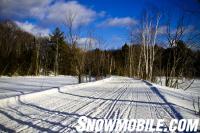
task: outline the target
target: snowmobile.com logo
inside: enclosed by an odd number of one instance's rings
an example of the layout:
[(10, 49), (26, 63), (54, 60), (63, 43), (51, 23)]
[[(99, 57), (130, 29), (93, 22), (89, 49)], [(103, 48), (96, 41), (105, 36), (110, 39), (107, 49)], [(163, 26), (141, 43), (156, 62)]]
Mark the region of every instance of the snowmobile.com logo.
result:
[(196, 132), (198, 129), (199, 119), (182, 119), (180, 120), (176, 119), (172, 119), (169, 124), (169, 126), (166, 126), (167, 123), (165, 123), (164, 119), (158, 119), (155, 124), (155, 122), (154, 119), (91, 119), (84, 116), (83, 116), (78, 119), (78, 124), (76, 127), (77, 131), (80, 132), (126, 132), (172, 132)]

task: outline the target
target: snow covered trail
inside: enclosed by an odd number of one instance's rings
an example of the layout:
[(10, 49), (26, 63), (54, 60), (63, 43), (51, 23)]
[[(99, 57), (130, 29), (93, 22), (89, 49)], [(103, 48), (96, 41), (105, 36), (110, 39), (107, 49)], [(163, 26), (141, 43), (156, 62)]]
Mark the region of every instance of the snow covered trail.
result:
[(0, 129), (9, 132), (57, 132), (77, 132), (75, 126), (78, 124), (77, 121), (79, 117), (84, 116), (95, 119), (98, 118), (106, 118), (110, 119), (119, 118), (137, 119), (141, 118), (148, 119), (165, 119), (165, 125), (168, 126), (169, 122), (172, 118), (178, 118), (178, 119), (191, 117), (198, 118), (198, 117), (194, 115), (194, 111), (186, 107), (176, 104), (176, 100), (168, 101), (166, 95), (160, 91), (160, 89), (147, 82), (140, 80), (124, 77), (115, 76), (99, 81), (67, 86), (30, 94), (0, 100)]
[(21, 95), (25, 94), (30, 93), (41, 91), (53, 88), (54, 87), (58, 87), (67, 85), (72, 84), (77, 84), (78, 82), (77, 78), (73, 76), (66, 76), (61, 75), (57, 76), (24, 76), (4, 77), (0, 77), (0, 99), (13, 96)]

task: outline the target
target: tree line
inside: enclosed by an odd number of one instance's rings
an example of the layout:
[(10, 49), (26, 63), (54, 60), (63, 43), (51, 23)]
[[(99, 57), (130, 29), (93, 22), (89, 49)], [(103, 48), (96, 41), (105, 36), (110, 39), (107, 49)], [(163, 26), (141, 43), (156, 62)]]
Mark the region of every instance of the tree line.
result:
[[(200, 77), (200, 51), (189, 48), (185, 41), (179, 40), (174, 41), (171, 47), (164, 48), (160, 45), (157, 45), (154, 41), (156, 35), (155, 31), (148, 34), (148, 28), (143, 29), (142, 37), (143, 44), (124, 44), (121, 48), (113, 50), (105, 50), (97, 48), (93, 48), (85, 49), (78, 46), (76, 41), (72, 42), (67, 42), (63, 33), (58, 27), (53, 31), (49, 38), (43, 37), (36, 37), (22, 30), (12, 21), (2, 21), (0, 24), (0, 75), (51, 75), (49, 74), (58, 75), (77, 75), (80, 83), (84, 74), (86, 76), (91, 80), (91, 77), (101, 78), (102, 77), (112, 75), (118, 75), (141, 78), (146, 80), (155, 81), (157, 77), (162, 76), (166, 78), (166, 86), (176, 87), (178, 79), (185, 77), (189, 78)], [(149, 37), (152, 39), (148, 41)], [(88, 47), (91, 45), (89, 42)], [(147, 43), (151, 42), (151, 45)]]

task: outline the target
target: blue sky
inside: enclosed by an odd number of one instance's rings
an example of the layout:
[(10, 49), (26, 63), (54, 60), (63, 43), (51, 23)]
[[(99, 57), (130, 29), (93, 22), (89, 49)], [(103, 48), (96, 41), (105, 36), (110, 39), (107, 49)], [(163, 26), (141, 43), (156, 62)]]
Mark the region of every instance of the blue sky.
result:
[[(59, 27), (65, 32), (67, 32), (64, 25), (67, 14), (67, 12), (76, 12), (76, 18), (74, 21), (74, 29), (76, 30), (77, 27), (81, 26), (80, 38), (83, 40), (89, 38), (88, 33), (92, 31), (95, 37), (105, 41), (103, 47), (110, 48), (118, 48), (122, 46), (125, 42), (129, 42), (129, 29), (130, 25), (137, 28), (140, 23), (141, 14), (145, 9), (149, 9), (158, 10), (162, 12), (167, 12), (173, 16), (175, 22), (176, 18), (183, 12), (187, 12), (187, 15), (190, 16), (189, 22), (187, 23), (188, 27), (194, 26), (200, 29), (200, 23), (199, 19), (200, 9), (200, 2), (197, 0), (72, 0), (74, 1), (68, 0), (1, 0), (0, 9), (0, 19), (9, 19), (13, 20), (23, 29), (36, 35), (41, 34), (39, 35), (45, 36), (51, 33), (57, 25)], [(162, 19), (162, 24), (161, 22), (160, 27), (164, 27), (164, 19)]]

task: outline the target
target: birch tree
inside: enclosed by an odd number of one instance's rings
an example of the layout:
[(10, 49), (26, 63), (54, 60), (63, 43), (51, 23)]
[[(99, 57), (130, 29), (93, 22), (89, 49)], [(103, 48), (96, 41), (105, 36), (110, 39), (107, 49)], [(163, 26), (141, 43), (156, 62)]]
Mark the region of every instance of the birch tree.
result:
[[(142, 22), (140, 33), (139, 33), (141, 37), (141, 43), (140, 41), (141, 47), (139, 58), (138, 69), (137, 75), (145, 79), (152, 81), (153, 79), (153, 71), (155, 55), (155, 47), (157, 36), (158, 29), (160, 20), (160, 15), (159, 13), (155, 14), (149, 14), (146, 12), (143, 17)], [(143, 66), (145, 68), (140, 68)], [(143, 71), (144, 69), (144, 73)], [(143, 63), (145, 64), (142, 64)]]

